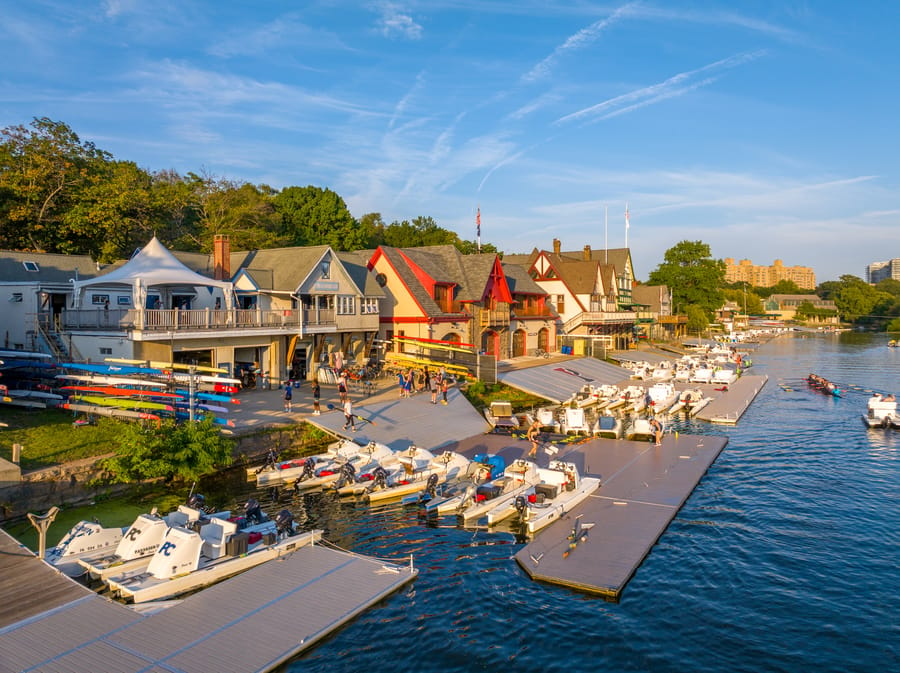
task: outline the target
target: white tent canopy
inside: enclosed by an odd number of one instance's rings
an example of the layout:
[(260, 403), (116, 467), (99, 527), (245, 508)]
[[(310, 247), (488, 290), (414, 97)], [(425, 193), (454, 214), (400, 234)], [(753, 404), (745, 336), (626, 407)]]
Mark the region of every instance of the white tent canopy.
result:
[(134, 305), (138, 307), (144, 306), (148, 288), (163, 286), (219, 287), (224, 293), (226, 308), (231, 308), (233, 297), (233, 284), (229, 281), (219, 281), (194, 272), (181, 262), (154, 236), (148, 243), (124, 265), (108, 273), (91, 279), (73, 282), (75, 306), (80, 306), (83, 289), (90, 286), (127, 285), (133, 288)]

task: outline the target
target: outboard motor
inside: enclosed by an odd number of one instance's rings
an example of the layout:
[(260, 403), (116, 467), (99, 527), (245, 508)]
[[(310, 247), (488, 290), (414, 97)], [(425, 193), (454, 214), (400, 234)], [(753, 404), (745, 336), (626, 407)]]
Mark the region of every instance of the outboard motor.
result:
[(205, 495), (199, 494), (191, 494), (186, 504), (190, 507), (198, 510), (202, 512), (206, 512), (206, 504)]
[(308, 457), (304, 463), (302, 472), (297, 481), (302, 481), (311, 478), (315, 476), (315, 466), (316, 462), (314, 457)]
[(278, 513), (275, 520), (277, 535), (280, 537), (288, 537), (294, 534), (293, 515), (289, 510), (285, 509)]
[(247, 522), (251, 524), (258, 524), (263, 522), (264, 517), (262, 509), (259, 503), (254, 497), (248, 500), (245, 506)]
[(520, 519), (524, 519), (527, 511), (528, 503), (526, 497), (522, 495), (520, 495), (515, 498), (514, 505)]
[(387, 488), (387, 482), (388, 472), (381, 466), (377, 466), (372, 473), (372, 488)]
[(334, 487), (338, 489), (346, 485), (355, 481), (356, 475), (356, 469), (354, 465), (348, 462), (341, 465), (339, 472), (339, 477)]
[(436, 494), (436, 491), (439, 480), (438, 474), (432, 474), (427, 478), (426, 486), (424, 490), (423, 495), (429, 499), (434, 498)]

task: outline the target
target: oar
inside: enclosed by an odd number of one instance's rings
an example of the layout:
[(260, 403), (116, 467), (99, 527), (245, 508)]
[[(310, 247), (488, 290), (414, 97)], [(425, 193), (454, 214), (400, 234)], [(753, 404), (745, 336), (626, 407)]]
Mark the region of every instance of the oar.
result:
[[(358, 419), (364, 423), (369, 423), (374, 426), (377, 426), (377, 423), (370, 417), (365, 417), (355, 413), (353, 415), (354, 418)], [(330, 403), (326, 405), (329, 410), (335, 410), (336, 408), (334, 404)]]

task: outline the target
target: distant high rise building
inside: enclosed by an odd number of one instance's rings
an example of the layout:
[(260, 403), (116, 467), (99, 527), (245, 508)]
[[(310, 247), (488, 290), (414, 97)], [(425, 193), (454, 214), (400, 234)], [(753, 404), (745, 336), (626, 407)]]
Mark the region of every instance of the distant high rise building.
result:
[(736, 264), (733, 258), (725, 258), (724, 261), (726, 266), (725, 279), (728, 283), (746, 282), (753, 286), (760, 287), (772, 287), (782, 280), (792, 281), (800, 288), (814, 290), (816, 286), (815, 275), (812, 268), (799, 266), (785, 267), (782, 260), (775, 260), (771, 266), (753, 265), (750, 260), (745, 259)]
[(882, 262), (873, 262), (866, 267), (866, 279), (869, 284), (876, 284), (882, 280), (890, 278), (900, 281), (900, 258), (895, 258), (888, 261)]

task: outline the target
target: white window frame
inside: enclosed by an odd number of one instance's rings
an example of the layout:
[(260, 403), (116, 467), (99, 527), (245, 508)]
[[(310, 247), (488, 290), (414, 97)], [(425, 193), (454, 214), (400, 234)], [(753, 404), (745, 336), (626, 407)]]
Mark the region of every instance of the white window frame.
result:
[(372, 297), (370, 298), (362, 298), (360, 303), (361, 305), (361, 314), (368, 315), (377, 314), (379, 309), (378, 302), (377, 298)]
[(354, 315), (356, 312), (356, 306), (355, 297), (351, 295), (337, 295), (336, 302), (336, 311), (338, 315)]

